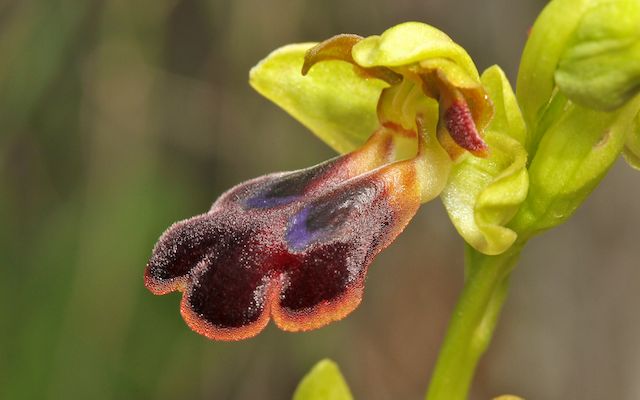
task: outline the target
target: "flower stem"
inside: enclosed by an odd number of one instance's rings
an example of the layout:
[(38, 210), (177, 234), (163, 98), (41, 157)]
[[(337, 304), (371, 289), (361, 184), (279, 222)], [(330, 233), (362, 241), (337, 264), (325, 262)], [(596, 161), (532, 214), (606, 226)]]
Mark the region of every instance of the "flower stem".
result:
[(487, 256), (468, 247), (466, 261), (467, 277), (463, 291), (453, 313), (443, 345), (441, 349), (426, 397), (427, 400), (466, 400), (477, 363), (489, 344), (507, 294), (510, 273), (517, 262), (524, 243), (515, 245), (504, 253), (496, 256)]

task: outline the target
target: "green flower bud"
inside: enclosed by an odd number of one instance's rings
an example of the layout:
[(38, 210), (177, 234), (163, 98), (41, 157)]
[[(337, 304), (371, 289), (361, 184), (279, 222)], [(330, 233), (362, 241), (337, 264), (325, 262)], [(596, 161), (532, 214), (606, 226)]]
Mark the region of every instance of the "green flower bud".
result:
[(555, 73), (559, 62), (565, 51), (568, 42), (571, 38), (585, 12), (599, 1), (593, 0), (553, 0), (545, 8), (539, 16), (532, 28), (521, 59), (517, 82), (516, 93), (527, 126), (531, 133), (527, 145), (528, 151), (535, 147), (541, 134), (538, 129), (539, 120), (544, 116), (545, 110), (551, 99), (556, 88)]
[(611, 112), (592, 110), (567, 101), (562, 116), (547, 130), (529, 167), (529, 194), (511, 225), (513, 229), (528, 236), (556, 226), (568, 219), (597, 185), (618, 157), (626, 143), (640, 108), (640, 94), (617, 111)]
[(569, 99), (583, 106), (600, 110), (613, 110), (621, 106), (640, 90), (640, 3), (636, 0), (615, 0), (596, 5), (586, 11), (561, 57), (554, 77), (559, 88)]
[(530, 183), (528, 196), (510, 226), (525, 238), (533, 234), (558, 225), (568, 219), (600, 181), (623, 150), (628, 161), (637, 166), (638, 138), (631, 134), (640, 105), (640, 4), (637, 0), (552, 0), (535, 23), (523, 55), (518, 78), (517, 94), (529, 131), (527, 147), (530, 159), (529, 172)]

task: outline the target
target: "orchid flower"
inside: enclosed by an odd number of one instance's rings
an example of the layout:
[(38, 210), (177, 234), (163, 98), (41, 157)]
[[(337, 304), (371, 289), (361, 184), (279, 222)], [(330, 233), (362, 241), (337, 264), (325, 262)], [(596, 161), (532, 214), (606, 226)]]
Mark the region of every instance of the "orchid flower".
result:
[(421, 136), (419, 151), (414, 158), (375, 167), (385, 162), (392, 148), (391, 134), (382, 128), (359, 150), (304, 170), (267, 175), (236, 186), (221, 196), (207, 213), (174, 224), (160, 239), (149, 262), (145, 277), (146, 286), (154, 293), (161, 294), (176, 290), (184, 291), (181, 307), (182, 316), (193, 330), (212, 339), (237, 340), (255, 335), (264, 328), (270, 317), (284, 330), (294, 331), (313, 329), (343, 317), (354, 309), (361, 300), (366, 272), (374, 257), (401, 232), (413, 216), (426, 192), (423, 177), (426, 149), (425, 136)]
[[(362, 38), (354, 35), (340, 35), (319, 44), (287, 47), (272, 54), (252, 71), (252, 83), (259, 91), (278, 102), (293, 100), (304, 102), (318, 95), (317, 87), (328, 84), (318, 80), (328, 69), (342, 72), (343, 90), (352, 90), (354, 85), (379, 91), (374, 110), (377, 125), (369, 135), (362, 134), (357, 126), (357, 139), (337, 146), (349, 153), (307, 169), (266, 175), (238, 185), (222, 195), (207, 213), (173, 224), (160, 238), (146, 267), (145, 284), (154, 294), (182, 291), (181, 314), (193, 331), (217, 340), (238, 340), (253, 336), (263, 329), (271, 317), (282, 330), (294, 331), (314, 329), (344, 317), (356, 308), (362, 298), (366, 273), (375, 256), (392, 242), (410, 221), (422, 203), (432, 200), (445, 190), (454, 162), (460, 163), (467, 157), (489, 158), (489, 147), (482, 137), (493, 114), (493, 105), (467, 53), (439, 30), (423, 24), (407, 23), (391, 29), (379, 37)], [(297, 55), (298, 72), (295, 77), (285, 75), (272, 66), (292, 54)], [(286, 92), (301, 87), (273, 80), (274, 69), (278, 76), (303, 82), (301, 93)], [(310, 107), (297, 104), (296, 111), (307, 113)], [(314, 131), (321, 124), (310, 123)]]

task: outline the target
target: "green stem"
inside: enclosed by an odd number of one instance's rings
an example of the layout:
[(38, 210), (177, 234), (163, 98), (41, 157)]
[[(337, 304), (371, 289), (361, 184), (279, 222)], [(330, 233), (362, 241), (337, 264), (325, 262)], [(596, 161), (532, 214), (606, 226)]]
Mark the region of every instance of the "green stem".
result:
[(466, 400), (478, 361), (490, 342), (496, 324), (507, 294), (510, 272), (517, 263), (523, 244), (516, 244), (505, 253), (495, 256), (488, 256), (468, 248), (466, 261), (468, 274), (463, 291), (454, 311), (431, 381), (426, 400)]

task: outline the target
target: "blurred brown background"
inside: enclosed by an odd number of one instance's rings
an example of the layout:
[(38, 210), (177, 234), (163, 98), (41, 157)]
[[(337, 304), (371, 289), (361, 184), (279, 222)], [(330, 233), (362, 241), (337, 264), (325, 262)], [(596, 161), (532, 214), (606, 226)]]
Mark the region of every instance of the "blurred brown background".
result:
[[(330, 356), (339, 363), (358, 400), (422, 399), (446, 323), (462, 283), (462, 244), (437, 201), (424, 207), (403, 235), (373, 265), (362, 306), (345, 320), (314, 332), (290, 335), (271, 326), (257, 338), (238, 343), (213, 343), (191, 332), (180, 319), (177, 294), (155, 298), (143, 288), (142, 273), (153, 244), (170, 222), (203, 212), (218, 195), (237, 182), (268, 172), (309, 166), (332, 156), (332, 152), (290, 117), (252, 91), (246, 82), (249, 68), (275, 48), (289, 42), (321, 40), (338, 33), (376, 34), (401, 21), (420, 20), (443, 29), (468, 50), (481, 69), (498, 62), (513, 80), (527, 32), (544, 0), (399, 0), (395, 1), (193, 0), (1, 0), (0, 5), (0, 399), (288, 399), (300, 377), (319, 359)], [(638, 174), (620, 162), (570, 223), (532, 242), (514, 276), (512, 292), (494, 341), (479, 370), (472, 399), (488, 399), (498, 394), (514, 393), (530, 399), (640, 399), (640, 273), (637, 242), (640, 223)]]

